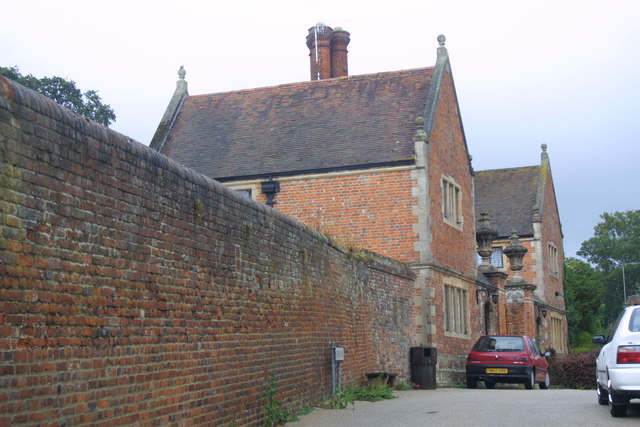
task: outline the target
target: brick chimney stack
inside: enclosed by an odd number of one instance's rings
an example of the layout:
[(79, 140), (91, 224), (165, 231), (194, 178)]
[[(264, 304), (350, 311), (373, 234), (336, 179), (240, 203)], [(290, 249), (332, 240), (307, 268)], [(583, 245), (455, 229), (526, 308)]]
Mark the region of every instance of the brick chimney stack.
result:
[(310, 28), (307, 38), (307, 45), (310, 50), (310, 62), (311, 80), (317, 80), (335, 77), (342, 77), (348, 75), (347, 47), (350, 41), (350, 34), (342, 29), (337, 27), (335, 31), (330, 27), (323, 24), (319, 24)]
[(309, 29), (309, 33), (307, 37), (307, 45), (310, 50), (311, 80), (317, 80), (331, 78), (331, 40), (334, 29), (320, 23)]
[(348, 62), (347, 53), (348, 55), (347, 47), (350, 41), (350, 33), (338, 27), (333, 32), (331, 43), (331, 77), (341, 77), (348, 76)]

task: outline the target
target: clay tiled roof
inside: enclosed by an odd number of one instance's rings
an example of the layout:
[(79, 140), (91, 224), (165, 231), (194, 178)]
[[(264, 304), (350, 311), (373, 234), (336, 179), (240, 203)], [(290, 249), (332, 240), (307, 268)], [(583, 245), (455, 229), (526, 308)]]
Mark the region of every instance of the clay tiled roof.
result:
[(330, 79), (255, 89), (187, 97), (162, 148), (162, 153), (212, 178), (236, 177), (292, 171), (302, 171), (349, 167), (412, 160), (414, 155), (413, 148), (414, 118), (424, 115), (434, 68), (418, 69)]
[(540, 171), (540, 167), (536, 166), (518, 168), (480, 171), (476, 172), (475, 183), (475, 211), (478, 218), (483, 210), (488, 212), (492, 228), (497, 229), (499, 237), (508, 237), (514, 228), (519, 236), (533, 235), (533, 211), (537, 199)]

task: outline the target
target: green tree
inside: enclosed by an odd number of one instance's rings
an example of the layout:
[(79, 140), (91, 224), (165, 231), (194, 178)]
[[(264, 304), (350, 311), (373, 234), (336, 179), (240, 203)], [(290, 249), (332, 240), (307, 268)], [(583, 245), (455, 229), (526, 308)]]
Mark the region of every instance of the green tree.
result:
[(640, 210), (631, 210), (623, 212), (603, 213), (601, 217), (603, 221), (596, 225), (594, 229), (594, 237), (582, 243), (581, 248), (577, 254), (587, 260), (605, 275), (605, 288), (603, 296), (603, 301), (605, 305), (604, 314), (604, 322), (606, 326), (614, 321), (624, 303), (625, 292), (627, 297), (640, 289)]
[(114, 111), (109, 105), (103, 103), (97, 91), (91, 90), (82, 93), (80, 89), (76, 87), (75, 81), (64, 79), (60, 77), (44, 77), (39, 79), (30, 74), (25, 76), (21, 74), (18, 67), (13, 67), (0, 67), (0, 74), (48, 97), (60, 104), (96, 122), (107, 126), (111, 124), (116, 118)]
[(603, 298), (605, 286), (605, 275), (590, 264), (576, 258), (566, 258), (564, 264), (564, 290), (569, 328), (569, 342), (571, 347), (588, 345), (592, 336), (602, 332), (602, 314), (604, 309)]

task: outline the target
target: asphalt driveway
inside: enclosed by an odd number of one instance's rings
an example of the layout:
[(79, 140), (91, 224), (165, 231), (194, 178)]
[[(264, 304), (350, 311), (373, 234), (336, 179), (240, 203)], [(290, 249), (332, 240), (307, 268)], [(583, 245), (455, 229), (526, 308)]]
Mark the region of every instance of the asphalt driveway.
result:
[(311, 413), (300, 418), (298, 422), (288, 423), (286, 427), (346, 427), (350, 426), (385, 427), (461, 426), (601, 426), (605, 425), (636, 426), (640, 425), (640, 400), (632, 401), (626, 418), (611, 418), (607, 406), (598, 405), (595, 390), (571, 390), (559, 389), (541, 390), (537, 388), (533, 390), (516, 389), (510, 388), (488, 390), (481, 388), (472, 390), (466, 389), (444, 389), (407, 391), (395, 392), (397, 399), (378, 402), (355, 402), (355, 406), (344, 409), (316, 409)]

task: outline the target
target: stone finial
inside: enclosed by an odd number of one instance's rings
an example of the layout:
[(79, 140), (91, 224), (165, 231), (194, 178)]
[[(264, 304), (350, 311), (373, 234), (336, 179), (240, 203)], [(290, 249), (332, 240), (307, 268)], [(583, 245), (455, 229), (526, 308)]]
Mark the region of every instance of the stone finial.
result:
[(415, 142), (419, 141), (423, 141), (426, 142), (427, 140), (427, 136), (425, 131), (424, 130), (425, 121), (424, 117), (420, 116), (415, 119), (415, 125), (416, 129), (413, 140)]
[(440, 46), (443, 47), (444, 47), (446, 39), (445, 35), (441, 34), (439, 36), (438, 34), (437, 40)]
[(519, 243), (519, 237), (516, 232), (516, 230), (513, 230), (510, 238), (510, 244), (502, 252), (509, 258), (510, 264), (510, 268), (514, 273), (513, 279), (508, 282), (515, 284), (518, 283), (526, 283), (520, 275), (520, 272), (523, 268), (523, 257), (529, 251)]
[(490, 262), (490, 258), (493, 250), (492, 247), (493, 241), (497, 238), (498, 234), (496, 230), (491, 227), (489, 217), (487, 211), (482, 211), (480, 220), (479, 221), (480, 225), (476, 228), (476, 233), (477, 253), (482, 257), (482, 264), (477, 268), (481, 271), (493, 271), (494, 269)]
[(178, 71), (178, 75), (180, 80), (184, 80), (185, 78), (186, 72), (183, 66), (181, 65), (179, 70)]
[(541, 146), (542, 151), (545, 152), (547, 151), (547, 144), (543, 143)]

